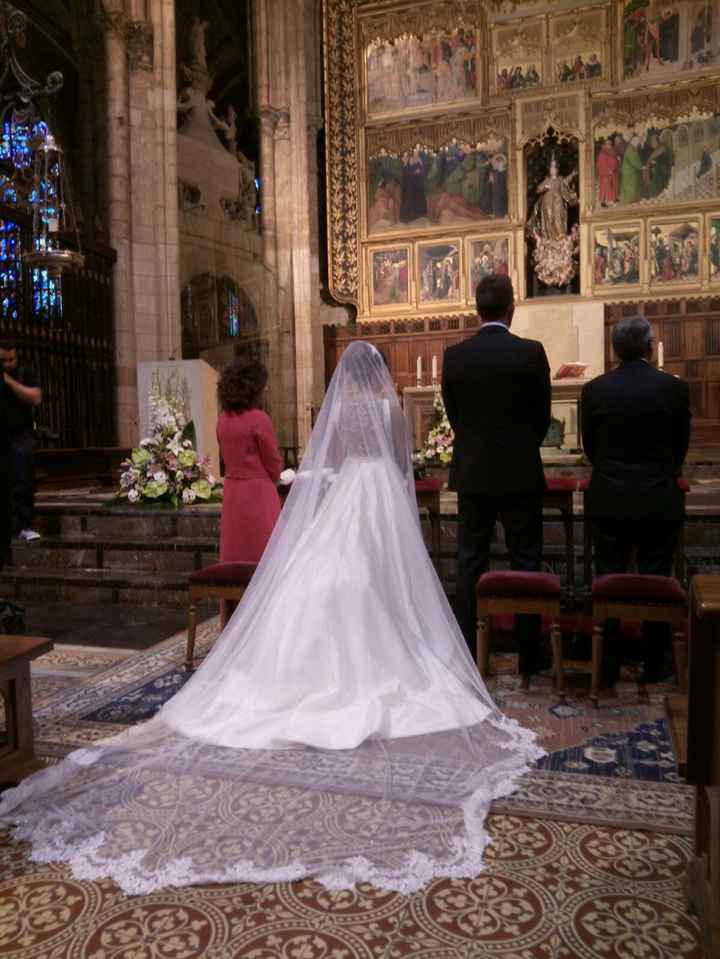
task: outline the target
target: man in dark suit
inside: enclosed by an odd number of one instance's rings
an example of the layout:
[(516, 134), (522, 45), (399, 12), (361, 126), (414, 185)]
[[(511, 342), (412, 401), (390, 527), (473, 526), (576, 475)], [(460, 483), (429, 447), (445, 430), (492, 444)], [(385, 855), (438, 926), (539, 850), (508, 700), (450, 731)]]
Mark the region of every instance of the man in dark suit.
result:
[[(487, 570), (493, 530), (498, 514), (503, 524), (513, 570), (538, 571), (542, 556), (544, 475), (539, 450), (550, 423), (551, 388), (548, 362), (542, 344), (513, 335), (510, 331), (514, 310), (513, 286), (508, 276), (492, 275), (481, 280), (476, 289), (476, 306), (482, 324), (476, 335), (447, 349), (444, 356), (442, 391), (448, 418), (456, 436), (448, 486), (458, 492), (458, 571), (456, 609), (458, 620), (471, 652), (476, 655), (476, 583), (480, 575)], [(516, 626), (521, 674), (528, 676), (540, 667), (538, 617), (516, 617)]]
[[(585, 499), (585, 511), (591, 522), (597, 575), (626, 572), (635, 549), (638, 573), (671, 576), (675, 548), (683, 517), (683, 499), (676, 480), (688, 449), (690, 430), (689, 388), (685, 382), (650, 365), (654, 338), (649, 322), (640, 316), (623, 319), (613, 328), (613, 346), (621, 365), (587, 384), (582, 393), (581, 422), (584, 451), (594, 468)], [(670, 631), (664, 624), (646, 623), (643, 628), (645, 676), (647, 682), (657, 681), (668, 674)], [(606, 682), (616, 681), (620, 666), (619, 625), (613, 620), (606, 625), (604, 668)]]

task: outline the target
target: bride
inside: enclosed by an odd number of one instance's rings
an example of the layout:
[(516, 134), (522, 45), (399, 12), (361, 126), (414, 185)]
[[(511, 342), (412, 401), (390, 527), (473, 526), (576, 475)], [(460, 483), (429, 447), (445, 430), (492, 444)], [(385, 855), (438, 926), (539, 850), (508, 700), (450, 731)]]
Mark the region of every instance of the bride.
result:
[(417, 513), (410, 452), (403, 416), (381, 354), (365, 342), (349, 346), (333, 377), (291, 493), (245, 597), (199, 670), (153, 719), (64, 759), (2, 795), (0, 821), (13, 826), (14, 837), (31, 842), (34, 861), (66, 860), (77, 878), (112, 877), (126, 893), (146, 893), (162, 887), (212, 882), (277, 881), (314, 877), (330, 888), (347, 888), (359, 881), (411, 893), (436, 876), (465, 877), (479, 873), (487, 838), (484, 823), (491, 800), (512, 791), (519, 775), (541, 754), (533, 735), (499, 713), (476, 670), (424, 546)]

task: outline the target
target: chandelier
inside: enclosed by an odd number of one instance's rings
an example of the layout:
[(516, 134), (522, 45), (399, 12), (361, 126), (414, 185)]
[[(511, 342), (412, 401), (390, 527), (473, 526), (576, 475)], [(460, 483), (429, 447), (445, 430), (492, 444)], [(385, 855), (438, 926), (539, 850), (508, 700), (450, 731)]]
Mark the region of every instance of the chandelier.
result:
[(30, 268), (47, 270), (50, 275), (56, 277), (69, 270), (83, 268), (84, 258), (80, 252), (63, 245), (64, 236), (74, 228), (78, 249), (80, 244), (71, 200), (68, 190), (63, 151), (50, 133), (46, 133), (42, 141), (35, 146), (33, 164), (33, 187), (30, 199), (32, 206), (32, 249), (22, 255), (23, 262)]

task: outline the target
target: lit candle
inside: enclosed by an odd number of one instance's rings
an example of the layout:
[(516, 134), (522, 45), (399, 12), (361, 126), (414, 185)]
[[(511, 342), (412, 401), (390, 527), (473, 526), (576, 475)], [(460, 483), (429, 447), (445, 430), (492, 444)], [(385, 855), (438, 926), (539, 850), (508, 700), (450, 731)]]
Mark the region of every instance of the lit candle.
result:
[(437, 357), (433, 354), (432, 361), (432, 378), (433, 382), (437, 382)]
[(422, 358), (418, 355), (416, 367), (416, 372), (417, 384), (419, 387), (422, 383)]
[(659, 340), (658, 345), (658, 367), (661, 371), (664, 367), (664, 349), (663, 342)]

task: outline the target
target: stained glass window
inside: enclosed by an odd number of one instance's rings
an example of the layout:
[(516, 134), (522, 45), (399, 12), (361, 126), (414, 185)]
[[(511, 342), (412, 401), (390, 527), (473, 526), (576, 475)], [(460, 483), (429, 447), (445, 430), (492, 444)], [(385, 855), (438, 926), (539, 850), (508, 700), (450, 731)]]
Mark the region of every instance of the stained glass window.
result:
[[(49, 195), (51, 199), (55, 191), (54, 183), (44, 180), (34, 185), (24, 202), (14, 180), (18, 174), (25, 181), (32, 167), (34, 146), (48, 135), (48, 127), (42, 120), (31, 124), (11, 124), (10, 120), (4, 120), (0, 136), (0, 161), (11, 161), (3, 165), (6, 170), (12, 169), (12, 175), (0, 174), (0, 201), (9, 206), (27, 207), (43, 196)], [(18, 224), (9, 219), (0, 221), (0, 316), (4, 319), (17, 320), (19, 316), (19, 299), (22, 288), (21, 241)], [(44, 318), (56, 317), (62, 314), (62, 294), (59, 280), (50, 276), (46, 270), (34, 269), (32, 273), (32, 307), (34, 313)], [(56, 210), (51, 204), (48, 208), (48, 221), (50, 222)]]

